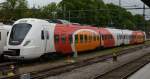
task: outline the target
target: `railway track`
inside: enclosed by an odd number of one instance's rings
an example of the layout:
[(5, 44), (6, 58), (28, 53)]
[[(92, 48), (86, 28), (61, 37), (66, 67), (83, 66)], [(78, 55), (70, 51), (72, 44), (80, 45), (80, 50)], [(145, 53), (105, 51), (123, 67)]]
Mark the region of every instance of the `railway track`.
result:
[[(80, 61), (73, 63), (61, 65), (53, 67), (48, 69), (37, 71), (32, 72), (32, 71), (28, 73), (23, 73), (25, 74), (29, 74), (31, 78), (32, 79), (41, 79), (46, 78), (50, 76), (54, 76), (58, 75), (62, 73), (68, 72), (74, 69), (82, 67), (96, 63), (107, 60), (108, 59), (112, 58), (112, 54), (108, 54), (110, 55), (100, 56), (99, 56), (92, 58)], [(140, 45), (142, 46), (138, 46), (133, 48), (125, 49), (118, 51), (116, 52), (123, 52), (121, 53), (117, 53), (118, 56), (123, 55), (128, 53), (133, 52), (137, 50), (149, 47), (150, 45)], [(5, 78), (14, 79), (19, 78), (21, 77), (19, 76), (23, 74), (17, 74), (15, 76), (11, 77), (5, 76)]]
[(8, 72), (14, 72), (15, 74), (15, 70), (16, 62), (2, 62), (4, 63), (0, 63), (0, 78), (4, 78), (3, 75), (11, 76), (12, 74)]
[(140, 58), (130, 62), (118, 68), (114, 69), (113, 70), (102, 75), (99, 75), (92, 79), (126, 79), (140, 69), (150, 62), (150, 54), (148, 54)]

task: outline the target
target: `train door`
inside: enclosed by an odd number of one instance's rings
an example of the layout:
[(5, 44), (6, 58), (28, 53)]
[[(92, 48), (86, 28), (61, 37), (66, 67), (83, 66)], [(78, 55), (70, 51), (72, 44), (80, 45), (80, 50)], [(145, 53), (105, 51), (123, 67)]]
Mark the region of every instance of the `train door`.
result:
[(70, 53), (71, 47), (70, 43), (69, 42), (69, 38), (68, 40), (69, 36), (66, 32), (62, 32), (60, 36), (60, 40), (61, 40), (60, 46), (61, 52), (64, 52), (62, 53), (66, 54)]
[(0, 54), (2, 54), (4, 47), (6, 44), (7, 35), (7, 31), (2, 29), (0, 29)]
[(46, 34), (48, 34), (46, 30), (44, 29), (42, 29), (41, 32), (41, 49), (43, 53), (47, 53), (46, 49), (47, 51), (47, 43), (48, 35)]

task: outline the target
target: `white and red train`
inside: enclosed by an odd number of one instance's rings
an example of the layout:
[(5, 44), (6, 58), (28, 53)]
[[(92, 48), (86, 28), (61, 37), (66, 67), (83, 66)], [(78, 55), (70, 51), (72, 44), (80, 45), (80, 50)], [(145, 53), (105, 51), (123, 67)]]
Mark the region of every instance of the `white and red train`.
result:
[(45, 54), (50, 53), (70, 54), (74, 53), (72, 52), (77, 52), (79, 53), (85, 51), (93, 50), (97, 48), (106, 48), (118, 46), (123, 45), (136, 44), (143, 43), (146, 39), (146, 37), (145, 32), (139, 31), (135, 31), (119, 29), (104, 28), (100, 28), (88, 26), (75, 25), (71, 24), (57, 24), (49, 23), (48, 21), (37, 19), (28, 18), (24, 19), (21, 19), (17, 21), (14, 23), (10, 33), (9, 33), (7, 41), (7, 44), (5, 48), (4, 56), (9, 58), (12, 59), (32, 59), (37, 58)]
[(10, 28), (11, 30), (11, 25), (7, 25), (0, 23), (0, 58), (2, 54), (4, 50), (3, 51), (4, 47), (5, 46), (6, 46), (7, 35), (8, 35)]

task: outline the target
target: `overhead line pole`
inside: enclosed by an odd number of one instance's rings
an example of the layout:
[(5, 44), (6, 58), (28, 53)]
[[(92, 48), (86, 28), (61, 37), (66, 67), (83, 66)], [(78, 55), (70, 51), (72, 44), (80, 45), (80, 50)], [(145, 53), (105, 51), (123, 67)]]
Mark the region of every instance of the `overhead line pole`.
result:
[(119, 5), (121, 8), (122, 3), (121, 5), (121, 0), (119, 0)]
[[(143, 4), (143, 14), (144, 20), (145, 20), (145, 8), (145, 4)], [(144, 22), (143, 25), (144, 23), (144, 31), (146, 31), (146, 25), (145, 21)]]

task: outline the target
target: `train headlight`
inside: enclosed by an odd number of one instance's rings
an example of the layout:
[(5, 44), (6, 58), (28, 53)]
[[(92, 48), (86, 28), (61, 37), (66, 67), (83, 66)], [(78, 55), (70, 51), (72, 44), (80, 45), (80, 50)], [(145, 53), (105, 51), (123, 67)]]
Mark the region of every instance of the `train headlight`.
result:
[(29, 40), (25, 42), (23, 46), (27, 46), (31, 41)]

